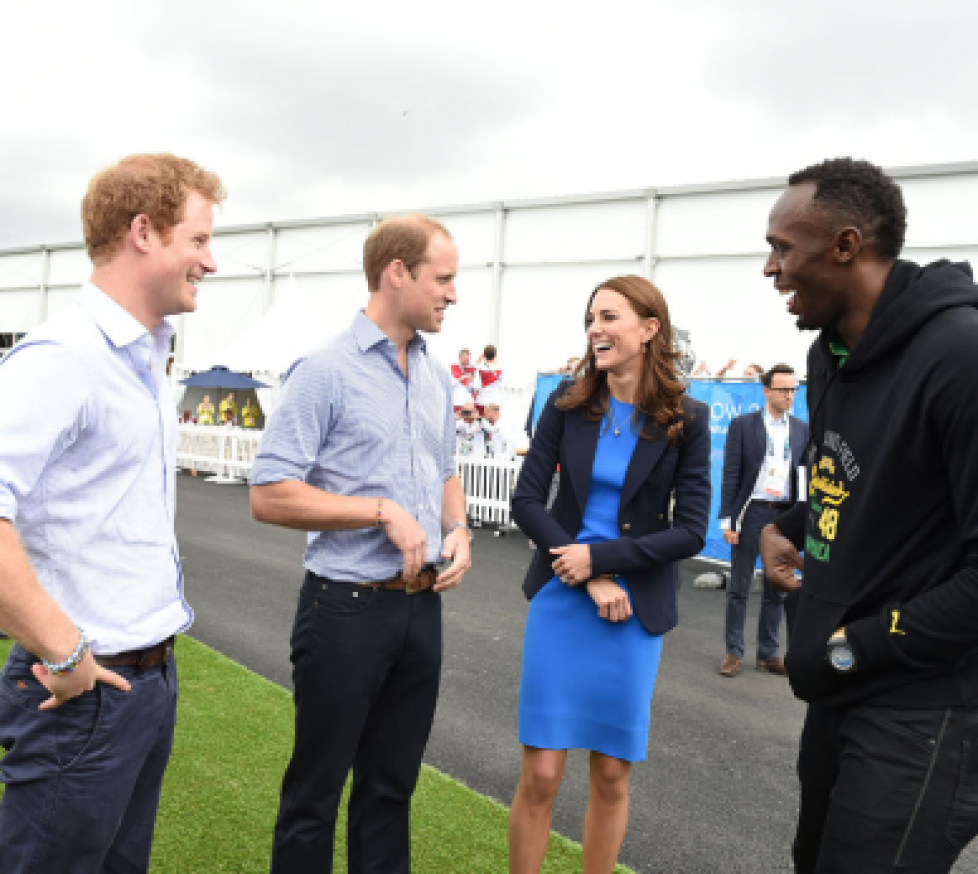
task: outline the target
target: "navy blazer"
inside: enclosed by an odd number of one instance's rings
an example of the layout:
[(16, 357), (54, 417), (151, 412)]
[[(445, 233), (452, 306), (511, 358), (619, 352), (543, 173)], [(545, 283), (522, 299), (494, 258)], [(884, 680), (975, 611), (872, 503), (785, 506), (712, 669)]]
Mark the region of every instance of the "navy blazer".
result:
[[(703, 403), (683, 396), (683, 436), (671, 446), (664, 435), (653, 442), (640, 437), (629, 463), (622, 489), (618, 517), (621, 538), (590, 544), (593, 577), (618, 573), (628, 576), (633, 612), (650, 633), (663, 634), (678, 624), (677, 561), (696, 555), (703, 547), (708, 523), (711, 498), (709, 412)], [(535, 435), (521, 470), (512, 501), (512, 518), (537, 546), (522, 587), (529, 600), (553, 577), (551, 547), (572, 544), (582, 528), (597, 443), (604, 422), (587, 420), (583, 409), (561, 410), (554, 405), (566, 387), (553, 392), (541, 414)], [(549, 513), (544, 507), (558, 462), (561, 473), (558, 491)], [(670, 515), (673, 492), (676, 502)]]
[[(719, 519), (730, 518), (732, 530), (737, 530), (737, 524), (743, 510), (754, 490), (767, 450), (767, 435), (762, 409), (733, 419), (729, 427), (725, 446)], [(789, 500), (793, 503), (805, 497), (797, 494), (797, 472), (809, 434), (808, 425), (798, 418), (789, 415), (789, 440), (791, 463)]]

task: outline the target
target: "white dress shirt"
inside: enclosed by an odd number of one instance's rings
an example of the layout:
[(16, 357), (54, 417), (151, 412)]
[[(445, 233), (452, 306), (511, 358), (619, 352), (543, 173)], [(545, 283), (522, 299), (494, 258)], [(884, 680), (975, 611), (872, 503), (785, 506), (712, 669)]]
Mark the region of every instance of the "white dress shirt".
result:
[[(766, 406), (762, 412), (767, 444), (765, 457), (762, 463), (750, 498), (744, 507), (744, 513), (752, 500), (769, 501), (788, 501), (790, 497), (790, 478), (791, 472), (790, 449), (790, 430), (789, 417), (787, 413), (780, 419), (773, 419)], [(772, 451), (776, 457), (784, 458), (786, 452), (785, 469), (785, 482), (780, 496), (774, 495), (766, 490), (768, 472), (772, 458)], [(723, 518), (719, 520), (719, 530), (729, 530), (731, 526), (731, 518)]]
[(190, 626), (193, 614), (183, 597), (183, 582), (174, 533), (176, 418), (165, 370), (173, 328), (165, 321), (151, 332), (93, 284), (85, 283), (77, 306), (35, 329), (0, 362), (0, 517), (13, 521), (41, 585), (92, 641), (92, 651), (104, 655), (150, 646)]
[[(790, 479), (791, 469), (789, 417), (785, 414), (779, 419), (773, 418), (765, 407), (763, 414), (767, 440), (766, 455), (751, 495), (751, 500), (774, 501), (787, 501), (790, 496)], [(768, 469), (773, 462), (784, 464), (785, 479), (780, 495), (775, 495), (766, 490)]]

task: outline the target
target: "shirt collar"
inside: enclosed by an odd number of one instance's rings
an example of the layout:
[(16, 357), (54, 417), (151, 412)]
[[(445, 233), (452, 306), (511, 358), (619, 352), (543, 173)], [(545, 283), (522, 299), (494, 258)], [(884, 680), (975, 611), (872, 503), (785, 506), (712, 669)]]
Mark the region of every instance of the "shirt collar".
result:
[[(352, 325), (351, 329), (360, 351), (364, 353), (376, 346), (386, 343), (393, 347), (393, 343), (390, 339), (371, 319), (366, 316), (365, 309), (360, 309), (357, 314)], [(426, 353), (426, 340), (417, 332), (409, 343), (409, 348), (416, 348), (420, 351)]]
[(176, 330), (168, 319), (164, 319), (154, 331), (150, 332), (124, 308), (94, 284), (87, 280), (82, 287), (79, 301), (81, 306), (90, 313), (100, 329), (116, 348), (124, 348), (143, 339), (151, 334), (158, 341), (162, 340), (168, 342)]
[(764, 412), (764, 420), (767, 425), (777, 425), (782, 426), (788, 423), (788, 413), (786, 413), (779, 419), (775, 419), (770, 413), (767, 407), (765, 405)]
[(842, 367), (846, 362), (849, 356), (850, 352), (849, 348), (840, 340), (836, 339), (829, 341), (829, 347), (830, 351), (836, 360), (837, 367)]

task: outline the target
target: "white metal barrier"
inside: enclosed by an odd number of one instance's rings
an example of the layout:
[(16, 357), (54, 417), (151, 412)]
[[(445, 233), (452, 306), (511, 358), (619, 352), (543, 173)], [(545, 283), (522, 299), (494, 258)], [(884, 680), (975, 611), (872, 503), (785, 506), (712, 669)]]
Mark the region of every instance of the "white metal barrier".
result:
[(262, 432), (249, 429), (191, 424), (180, 424), (176, 467), (215, 474), (215, 480), (225, 482), (246, 480), (250, 472)]
[(512, 527), (510, 502), (522, 461), (521, 456), (511, 460), (498, 460), (486, 458), (457, 457), (456, 461), (466, 500), (468, 517), (476, 526), (489, 525), (501, 528)]
[[(203, 426), (195, 424), (180, 424), (177, 457), (177, 468), (214, 474), (213, 481), (230, 482), (247, 480), (253, 464), (262, 431), (222, 426)], [(457, 468), (466, 498), (468, 516), (472, 523), (502, 528), (512, 527), (510, 502), (522, 461), (521, 456), (511, 460), (463, 457), (456, 456)]]

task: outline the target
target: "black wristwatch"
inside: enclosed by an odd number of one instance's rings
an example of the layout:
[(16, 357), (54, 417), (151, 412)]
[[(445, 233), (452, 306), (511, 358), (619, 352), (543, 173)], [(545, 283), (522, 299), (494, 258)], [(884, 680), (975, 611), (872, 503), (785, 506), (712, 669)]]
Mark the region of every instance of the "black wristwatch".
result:
[(836, 630), (827, 642), (827, 659), (830, 665), (835, 671), (845, 674), (853, 673), (857, 667), (855, 654), (846, 637), (845, 626)]

